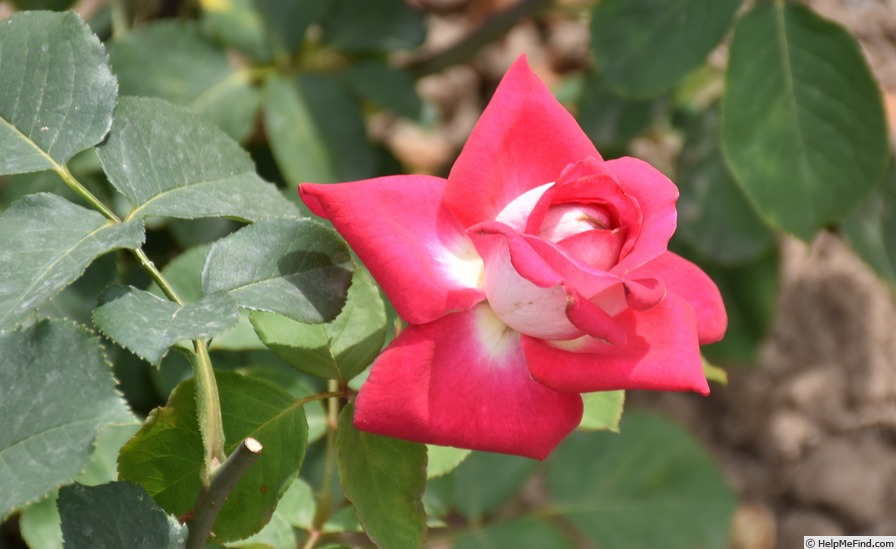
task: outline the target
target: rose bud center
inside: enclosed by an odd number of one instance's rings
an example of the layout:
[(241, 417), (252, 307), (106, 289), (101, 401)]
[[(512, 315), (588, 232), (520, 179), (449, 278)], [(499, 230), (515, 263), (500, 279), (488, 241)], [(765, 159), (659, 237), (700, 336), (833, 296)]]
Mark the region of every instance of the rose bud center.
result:
[(610, 228), (610, 218), (605, 209), (598, 206), (588, 206), (576, 204), (566, 204), (551, 207), (546, 214), (538, 235), (553, 242), (559, 242), (569, 237), (580, 233), (597, 229), (605, 230)]
[(570, 256), (592, 267), (603, 270), (608, 270), (618, 262), (624, 239), (623, 231), (619, 227), (615, 227), (610, 214), (606, 208), (597, 205), (563, 204), (551, 207), (547, 212), (538, 234), (543, 238), (559, 245), (568, 252)]

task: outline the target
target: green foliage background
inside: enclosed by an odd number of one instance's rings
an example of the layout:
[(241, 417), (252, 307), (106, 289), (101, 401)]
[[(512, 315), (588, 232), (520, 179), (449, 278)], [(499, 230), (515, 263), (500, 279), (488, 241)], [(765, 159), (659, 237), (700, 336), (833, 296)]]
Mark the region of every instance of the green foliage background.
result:
[[(440, 52), (419, 53), (428, 33), (424, 13), (401, 0), (201, 0), (149, 13), (142, 4), (113, 0), (84, 21), (67, 9), (67, 2), (15, 1), (19, 12), (0, 23), (0, 416), (0, 514), (31, 547), (88, 547), (97, 541), (91, 532), (120, 532), (110, 546), (182, 547), (188, 534), (177, 519), (189, 514), (198, 494), (206, 434), (191, 372), (203, 354), (190, 340), (208, 342), (219, 384), (226, 452), (251, 434), (266, 447), (261, 459), (234, 489), (214, 528), (215, 542), (230, 547), (356, 546), (409, 547), (434, 541), (461, 547), (572, 547), (587, 543), (602, 547), (724, 547), (736, 497), (709, 456), (689, 434), (665, 419), (641, 412), (625, 414), (623, 392), (589, 395), (583, 426), (545, 462), (421, 445), (357, 432), (350, 423), (351, 409), (326, 392), (362, 383), (366, 369), (396, 330), (395, 314), (335, 231), (306, 217), (294, 191), (298, 182), (338, 182), (398, 173), (406, 169), (387, 146), (368, 137), (371, 116), (382, 113), (434, 132), (439, 105), (420, 97), (416, 84), (423, 76), (469, 60), (519, 20), (566, 16), (590, 25), (590, 67), (563, 75), (555, 90), (607, 158), (628, 153), (633, 141), (663, 134), (679, 136), (682, 146), (668, 170), (681, 189), (676, 250), (702, 265), (719, 284), (731, 319), (727, 339), (706, 349), (707, 358), (726, 367), (749, 364), (770, 323), (777, 289), (777, 233), (809, 239), (820, 230), (841, 230), (882, 278), (894, 284), (894, 188), (880, 93), (852, 36), (804, 6), (780, 0), (743, 4), (735, 0), (603, 0), (594, 4), (524, 0), (487, 20), (471, 36)], [(727, 64), (707, 61), (720, 44), (730, 52)]]

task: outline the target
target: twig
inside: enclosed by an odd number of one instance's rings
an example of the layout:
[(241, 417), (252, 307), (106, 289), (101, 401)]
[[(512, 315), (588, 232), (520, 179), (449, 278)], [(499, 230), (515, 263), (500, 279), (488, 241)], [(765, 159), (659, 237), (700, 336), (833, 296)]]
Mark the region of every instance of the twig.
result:
[(487, 18), (478, 28), (455, 44), (441, 51), (424, 55), (411, 60), (405, 64), (405, 68), (418, 77), (438, 72), (448, 67), (465, 62), (472, 57), (481, 49), (513, 28), (519, 20), (549, 5), (551, 0), (522, 0), (513, 6), (503, 11), (494, 14)]
[(328, 394), (333, 395), (327, 401), (327, 417), (326, 446), (324, 468), (324, 481), (316, 497), (317, 505), (315, 515), (312, 522), (312, 530), (323, 530), (323, 525), (332, 514), (333, 496), (330, 490), (331, 484), (330, 480), (333, 474), (336, 457), (336, 429), (338, 421), (339, 405), (338, 397), (340, 394), (337, 380), (328, 380)]
[(228, 496), (238, 482), (258, 458), (263, 448), (260, 442), (253, 438), (248, 437), (240, 444), (221, 466), (212, 473), (209, 487), (198, 499), (193, 517), (188, 521), (189, 535), (186, 545), (187, 549), (201, 549), (212, 530), (216, 518)]
[[(224, 439), (219, 396), (212, 365), (205, 342), (199, 339), (194, 340), (195, 358), (192, 365), (196, 382), (196, 395), (200, 430), (205, 451), (204, 465), (201, 475), (202, 487), (208, 487), (208, 480), (214, 461), (220, 462), (224, 457)], [(50, 157), (46, 155), (54, 170), (67, 185), (113, 223), (122, 223), (121, 219), (74, 176), (64, 164), (60, 164)], [(173, 287), (155, 266), (145, 253), (141, 247), (130, 250), (140, 264), (170, 300), (182, 306), (184, 302)]]

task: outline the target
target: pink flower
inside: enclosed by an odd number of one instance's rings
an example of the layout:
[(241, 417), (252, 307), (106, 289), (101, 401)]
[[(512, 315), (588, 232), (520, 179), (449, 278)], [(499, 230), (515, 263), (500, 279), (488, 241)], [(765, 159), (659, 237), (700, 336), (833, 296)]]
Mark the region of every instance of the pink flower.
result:
[(315, 214), (328, 218), (361, 258), (408, 326), (380, 355), (356, 400), (355, 425), (364, 431), (416, 441), (543, 458), (580, 423), (583, 407), (580, 392), (637, 389), (708, 392), (698, 345), (720, 340), (728, 320), (716, 285), (696, 266), (666, 249), (676, 225), (677, 187), (650, 165), (630, 157), (605, 162), (577, 124), (520, 58), (508, 71), (447, 178), (408, 174), (333, 185), (302, 184), (301, 198)]

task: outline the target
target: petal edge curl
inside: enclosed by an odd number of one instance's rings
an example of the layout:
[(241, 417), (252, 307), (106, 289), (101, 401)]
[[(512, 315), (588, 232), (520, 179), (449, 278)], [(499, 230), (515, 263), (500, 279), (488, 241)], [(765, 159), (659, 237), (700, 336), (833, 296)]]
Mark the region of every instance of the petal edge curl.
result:
[(629, 156), (606, 161), (607, 168), (612, 171), (623, 190), (637, 200), (642, 214), (640, 233), (632, 249), (611, 271), (622, 276), (667, 251), (668, 243), (676, 228), (677, 222), (676, 204), (679, 194), (678, 189), (673, 182), (651, 165), (641, 160)]
[(522, 344), (529, 368), (534, 379), (555, 390), (581, 393), (598, 391), (638, 389), (672, 391), (694, 391), (704, 394), (709, 394), (709, 387), (705, 378), (698, 343), (696, 323), (692, 306), (675, 294), (670, 293), (656, 306), (646, 311), (628, 311), (624, 314), (629, 322), (628, 341), (622, 345), (609, 345), (592, 338), (550, 343), (522, 335)]
[(632, 276), (654, 278), (661, 280), (669, 292), (675, 293), (691, 304), (695, 310), (698, 334), (701, 345), (715, 342), (721, 340), (727, 328), (727, 315), (721, 295), (715, 283), (696, 265), (672, 252), (667, 252), (628, 274)]

